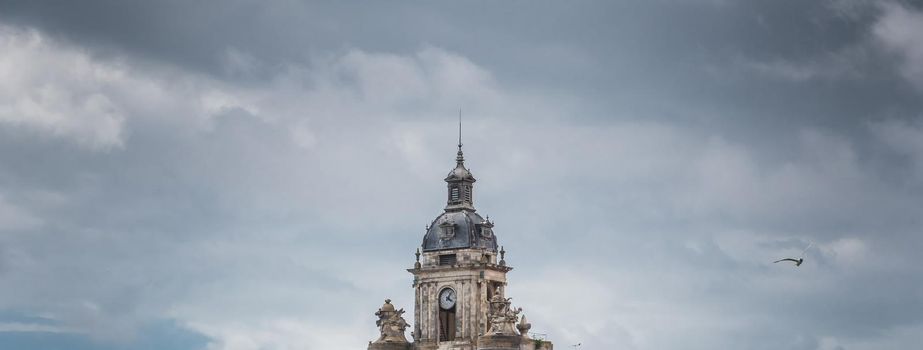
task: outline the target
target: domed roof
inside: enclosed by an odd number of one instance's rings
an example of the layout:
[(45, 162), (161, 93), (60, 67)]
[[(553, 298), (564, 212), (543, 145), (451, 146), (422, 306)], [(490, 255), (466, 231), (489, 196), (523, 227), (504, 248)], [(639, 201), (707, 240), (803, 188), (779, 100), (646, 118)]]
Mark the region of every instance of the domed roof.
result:
[(474, 248), (483, 248), (496, 251), (497, 247), (496, 237), (492, 231), (493, 224), (472, 210), (460, 210), (456, 211), (447, 211), (438, 216), (429, 227), (423, 239), (423, 251), (431, 251), (447, 249)]
[(475, 179), (471, 173), (464, 165), (464, 158), (463, 153), (461, 149), (461, 144), (459, 144), (459, 148), (457, 153), (456, 162), (456, 167), (450, 171), (444, 181), (462, 181), (475, 182)]
[(455, 168), (450, 171), (444, 181), (457, 181), (462, 180), (466, 181), (475, 182), (476, 181), (470, 171), (463, 166), (463, 164), (458, 164)]

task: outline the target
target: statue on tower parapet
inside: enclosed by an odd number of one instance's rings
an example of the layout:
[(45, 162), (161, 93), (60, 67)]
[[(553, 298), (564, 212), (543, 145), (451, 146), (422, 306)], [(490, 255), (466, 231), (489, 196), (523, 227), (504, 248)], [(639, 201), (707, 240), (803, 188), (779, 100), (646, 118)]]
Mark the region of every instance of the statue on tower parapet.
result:
[(521, 308), (513, 309), (511, 306), (511, 298), (504, 298), (501, 291), (500, 287), (497, 287), (493, 296), (490, 302), (490, 310), (488, 316), (490, 326), (487, 334), (500, 335), (519, 335), (515, 329), (515, 325), (518, 320), (518, 316), (522, 310)]
[(379, 327), (380, 333), (380, 337), (375, 341), (369, 343), (368, 350), (387, 350), (410, 349), (410, 345), (405, 336), (405, 330), (409, 325), (402, 316), (406, 312), (402, 309), (396, 310), (392, 304), (390, 299), (386, 299), (384, 304), (375, 314), (378, 318), (375, 324)]

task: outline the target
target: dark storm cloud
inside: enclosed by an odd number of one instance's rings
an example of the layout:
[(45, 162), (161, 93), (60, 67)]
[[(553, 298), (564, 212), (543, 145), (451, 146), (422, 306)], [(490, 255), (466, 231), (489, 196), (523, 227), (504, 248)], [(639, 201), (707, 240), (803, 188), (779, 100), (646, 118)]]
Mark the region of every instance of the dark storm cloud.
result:
[[(478, 179), (475, 198), (480, 212), (491, 215), (514, 270), (509, 287), (538, 331), (547, 331), (560, 346), (578, 342), (597, 348), (867, 349), (918, 345), (922, 317), (919, 250), (923, 244), (923, 125), (920, 121), (923, 79), (922, 11), (910, 3), (847, 1), (737, 3), (724, 1), (403, 3), (359, 2), (81, 2), (9, 1), (0, 3), (0, 229), (0, 285), (0, 310), (0, 343), (21, 344), (36, 333), (51, 344), (141, 344), (162, 332), (180, 348), (234, 349), (312, 347), (327, 349), (362, 347), (374, 332), (371, 314), (385, 296), (410, 309), (409, 266), (425, 225), (442, 209), (443, 177), (454, 157), (451, 111), (465, 110), (467, 158)], [(801, 268), (770, 264), (779, 257), (798, 254), (810, 242), (816, 243)]]
[[(713, 127), (733, 128), (748, 138), (760, 138), (749, 131), (753, 125), (781, 129), (803, 124), (831, 128), (848, 128), (863, 120), (910, 115), (922, 107), (917, 97), (895, 74), (892, 62), (865, 48), (869, 28), (881, 9), (870, 3), (843, 1), (778, 1), (745, 4), (719, 1), (665, 1), (598, 3), (519, 2), (402, 4), (323, 2), (169, 2), (165, 3), (104, 1), (73, 3), (28, 1), (6, 3), (0, 13), (10, 21), (40, 26), (48, 32), (86, 44), (132, 54), (145, 59), (163, 60), (230, 79), (264, 81), (274, 68), (316, 54), (357, 46), (367, 50), (409, 53), (428, 43), (462, 53), (491, 70), (506, 84), (527, 88), (579, 92), (594, 109), (586, 118), (610, 118), (613, 110), (623, 110), (656, 118), (683, 119)], [(264, 63), (259, 70), (243, 72), (226, 69), (229, 54), (240, 53)], [(808, 81), (765, 78), (756, 73), (769, 71), (785, 76), (796, 74)], [(746, 67), (764, 67), (753, 73)]]

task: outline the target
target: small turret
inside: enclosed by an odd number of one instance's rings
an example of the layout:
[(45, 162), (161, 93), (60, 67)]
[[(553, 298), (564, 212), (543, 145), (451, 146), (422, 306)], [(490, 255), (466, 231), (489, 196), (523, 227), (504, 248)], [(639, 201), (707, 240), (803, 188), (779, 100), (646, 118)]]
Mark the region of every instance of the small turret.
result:
[(473, 203), (473, 183), (477, 181), (472, 174), (465, 166), (461, 138), (461, 123), (459, 123), (459, 136), (458, 149), (456, 159), (456, 166), (448, 174), (445, 179), (448, 190), (448, 194), (446, 210), (474, 210)]

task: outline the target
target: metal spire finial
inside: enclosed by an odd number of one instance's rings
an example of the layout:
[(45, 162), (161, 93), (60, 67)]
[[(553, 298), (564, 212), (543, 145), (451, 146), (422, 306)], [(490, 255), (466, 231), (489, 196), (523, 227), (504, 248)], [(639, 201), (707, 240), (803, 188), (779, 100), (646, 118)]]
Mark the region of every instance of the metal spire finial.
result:
[(459, 126), (458, 145), (458, 149), (457, 156), (456, 160), (459, 165), (463, 164), (464, 160), (463, 156), (462, 147), (463, 146), (461, 136), (462, 138), (462, 132), (461, 113), (461, 109), (459, 109)]
[(461, 109), (459, 109), (459, 127), (458, 146), (460, 150), (462, 146), (462, 128), (461, 113)]

